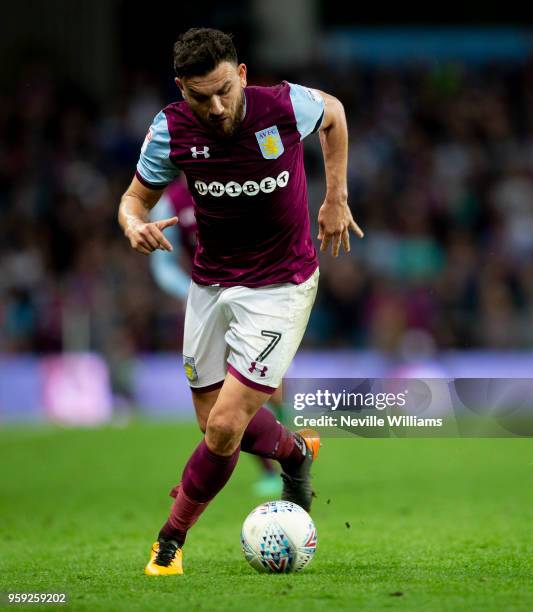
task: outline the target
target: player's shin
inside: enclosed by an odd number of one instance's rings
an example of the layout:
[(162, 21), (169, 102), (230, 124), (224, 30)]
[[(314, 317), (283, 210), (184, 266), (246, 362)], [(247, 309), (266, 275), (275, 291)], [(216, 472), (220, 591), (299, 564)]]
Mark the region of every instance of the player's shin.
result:
[(176, 497), (169, 517), (159, 534), (159, 538), (166, 540), (174, 540), (178, 543), (179, 547), (183, 546), (187, 532), (198, 519), (209, 503), (224, 486), (230, 477), (236, 465), (239, 453), (239, 448), (232, 454), (228, 456), (222, 456), (210, 451), (204, 439), (193, 452), (184, 470), (181, 482), (170, 494)]

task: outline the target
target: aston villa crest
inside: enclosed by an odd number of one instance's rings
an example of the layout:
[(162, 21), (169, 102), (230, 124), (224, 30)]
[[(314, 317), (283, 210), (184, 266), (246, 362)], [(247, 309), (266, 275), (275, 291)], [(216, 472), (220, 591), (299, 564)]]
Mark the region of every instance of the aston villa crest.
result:
[(284, 151), (284, 147), (277, 126), (272, 126), (255, 133), (262, 154), (265, 159), (276, 159), (282, 155)]
[(197, 371), (195, 365), (195, 358), (187, 356), (183, 355), (183, 363), (186, 376), (189, 381), (193, 382), (197, 380), (198, 376)]

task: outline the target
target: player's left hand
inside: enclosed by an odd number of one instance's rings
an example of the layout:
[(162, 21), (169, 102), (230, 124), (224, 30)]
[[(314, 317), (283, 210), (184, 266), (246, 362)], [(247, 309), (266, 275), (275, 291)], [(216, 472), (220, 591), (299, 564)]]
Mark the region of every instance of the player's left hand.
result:
[(319, 211), (318, 217), (319, 231), (318, 238), (321, 242), (320, 250), (323, 252), (327, 250), (331, 242), (332, 244), (332, 256), (337, 257), (339, 253), (341, 244), (347, 254), (350, 250), (350, 240), (349, 231), (352, 230), (358, 238), (364, 238), (364, 233), (354, 220), (346, 200), (342, 201), (330, 200), (326, 199)]

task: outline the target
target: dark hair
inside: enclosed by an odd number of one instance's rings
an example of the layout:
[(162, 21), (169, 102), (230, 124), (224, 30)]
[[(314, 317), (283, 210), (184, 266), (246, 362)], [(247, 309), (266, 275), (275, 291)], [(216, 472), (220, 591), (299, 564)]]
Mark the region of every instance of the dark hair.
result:
[(238, 65), (237, 54), (231, 35), (216, 29), (206, 28), (191, 28), (180, 36), (174, 45), (174, 69), (178, 77), (191, 76), (203, 76), (217, 67), (220, 62), (227, 61)]

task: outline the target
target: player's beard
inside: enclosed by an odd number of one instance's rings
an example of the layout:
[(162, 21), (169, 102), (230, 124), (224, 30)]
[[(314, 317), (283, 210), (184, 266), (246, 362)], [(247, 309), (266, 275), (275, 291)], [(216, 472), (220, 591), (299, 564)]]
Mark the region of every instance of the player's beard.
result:
[(201, 120), (204, 125), (218, 136), (224, 139), (231, 139), (238, 130), (242, 123), (244, 118), (244, 102), (245, 98), (244, 89), (242, 89), (242, 94), (233, 117), (226, 120), (223, 125), (218, 126), (217, 124), (208, 120)]

